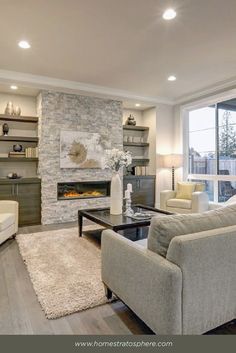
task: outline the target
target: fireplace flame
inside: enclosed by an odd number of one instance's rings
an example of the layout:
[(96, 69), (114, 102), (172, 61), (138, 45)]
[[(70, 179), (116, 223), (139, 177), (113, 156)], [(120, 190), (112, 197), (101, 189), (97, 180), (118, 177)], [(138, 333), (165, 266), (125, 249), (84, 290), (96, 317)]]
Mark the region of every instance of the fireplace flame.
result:
[(67, 191), (69, 192), (65, 192), (63, 196), (66, 197), (94, 197), (105, 196), (104, 194), (98, 191), (91, 191), (81, 192), (79, 193), (75, 191)]

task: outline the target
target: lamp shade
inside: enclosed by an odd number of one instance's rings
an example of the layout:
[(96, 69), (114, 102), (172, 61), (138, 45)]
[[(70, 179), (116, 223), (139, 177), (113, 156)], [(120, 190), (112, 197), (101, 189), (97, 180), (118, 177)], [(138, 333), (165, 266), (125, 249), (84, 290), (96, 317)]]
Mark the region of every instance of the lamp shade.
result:
[(183, 155), (181, 154), (170, 154), (166, 155), (163, 155), (163, 168), (173, 168), (171, 167), (177, 168), (181, 167), (183, 164)]

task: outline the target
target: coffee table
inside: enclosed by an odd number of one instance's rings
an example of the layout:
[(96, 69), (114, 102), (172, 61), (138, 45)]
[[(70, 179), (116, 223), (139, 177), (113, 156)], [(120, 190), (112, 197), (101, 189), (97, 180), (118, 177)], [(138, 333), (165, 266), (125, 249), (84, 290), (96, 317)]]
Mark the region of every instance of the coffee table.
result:
[[(82, 237), (83, 223), (83, 218), (86, 218), (106, 228), (111, 229), (117, 232), (123, 230), (134, 228), (138, 229), (137, 230), (137, 235), (138, 235), (142, 227), (146, 227), (150, 225), (151, 219), (145, 219), (139, 220), (128, 217), (124, 215), (110, 215), (110, 208), (101, 208), (97, 209), (78, 210), (78, 220), (79, 236)], [(153, 215), (162, 217), (168, 215), (172, 215), (173, 213), (147, 206), (139, 204), (132, 206), (135, 212), (147, 212), (153, 214)]]

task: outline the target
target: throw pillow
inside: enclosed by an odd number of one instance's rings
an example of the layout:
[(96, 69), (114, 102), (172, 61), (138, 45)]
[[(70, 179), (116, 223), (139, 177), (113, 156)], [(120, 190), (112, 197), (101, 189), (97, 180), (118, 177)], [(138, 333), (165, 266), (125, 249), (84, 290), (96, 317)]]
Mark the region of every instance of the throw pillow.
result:
[(198, 192), (204, 192), (205, 190), (205, 184), (203, 183), (196, 183), (195, 191)]
[(163, 217), (153, 217), (149, 231), (148, 238), (148, 249), (159, 254), (164, 257), (166, 257), (167, 251), (170, 243), (173, 238), (177, 236), (196, 233), (213, 229), (236, 225), (236, 203), (214, 210), (209, 211), (199, 214), (181, 214)]
[(195, 183), (187, 183), (178, 182), (177, 187), (177, 191), (176, 198), (179, 199), (184, 199), (191, 200), (192, 198), (192, 194), (195, 190)]

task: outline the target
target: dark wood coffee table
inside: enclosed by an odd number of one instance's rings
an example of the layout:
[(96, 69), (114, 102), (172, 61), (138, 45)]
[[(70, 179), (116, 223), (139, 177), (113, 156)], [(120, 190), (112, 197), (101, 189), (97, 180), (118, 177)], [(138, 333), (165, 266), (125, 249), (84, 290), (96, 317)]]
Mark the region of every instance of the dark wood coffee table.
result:
[[(150, 225), (151, 219), (136, 220), (132, 218), (128, 217), (124, 215), (110, 215), (110, 208), (101, 208), (97, 209), (78, 210), (78, 220), (79, 236), (82, 237), (83, 223), (83, 219), (84, 217), (106, 228), (111, 229), (117, 232), (121, 230), (136, 228), (138, 234), (142, 227), (146, 227)], [(158, 216), (162, 217), (166, 215), (172, 215), (173, 213), (143, 205), (140, 204), (132, 206), (135, 212), (147, 212), (153, 214), (154, 216)]]

